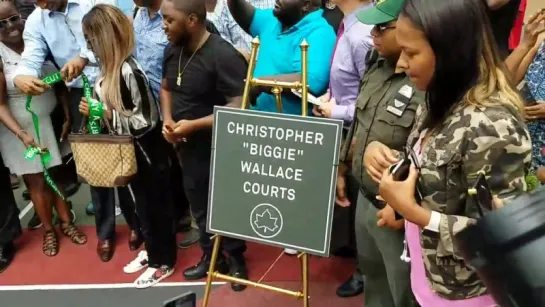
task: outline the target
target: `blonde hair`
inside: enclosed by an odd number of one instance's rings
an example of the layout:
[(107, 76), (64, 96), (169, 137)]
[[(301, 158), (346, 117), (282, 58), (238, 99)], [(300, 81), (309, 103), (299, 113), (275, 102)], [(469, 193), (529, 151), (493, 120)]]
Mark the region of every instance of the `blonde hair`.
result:
[(479, 77), (476, 84), (467, 92), (464, 98), (465, 102), (470, 105), (483, 106), (488, 106), (497, 105), (499, 101), (501, 104), (508, 105), (515, 108), (524, 116), (524, 103), (513, 83), (504, 63), (500, 58), (496, 46), (493, 44), (494, 40), (491, 30), (487, 23), (483, 23), (484, 41), (482, 47), (482, 54), (479, 63)]
[(121, 10), (114, 6), (106, 4), (100, 4), (93, 7), (84, 17), (82, 22), (83, 32), (88, 36), (87, 39), (95, 56), (99, 59), (101, 75), (103, 79), (101, 86), (101, 102), (106, 103), (107, 105), (125, 115), (130, 114), (123, 106), (120, 83), (125, 81), (121, 79), (121, 68), (125, 61), (131, 56), (135, 46), (134, 30), (131, 23)]

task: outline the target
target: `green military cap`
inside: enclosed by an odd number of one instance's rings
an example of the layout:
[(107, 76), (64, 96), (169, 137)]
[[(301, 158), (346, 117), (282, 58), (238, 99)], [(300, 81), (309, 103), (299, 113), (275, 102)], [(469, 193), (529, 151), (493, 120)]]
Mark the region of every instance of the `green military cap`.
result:
[(403, 7), (405, 0), (374, 0), (374, 6), (370, 8), (363, 10), (359, 11), (356, 15), (359, 21), (365, 24), (370, 25), (374, 25), (386, 23), (397, 19)]

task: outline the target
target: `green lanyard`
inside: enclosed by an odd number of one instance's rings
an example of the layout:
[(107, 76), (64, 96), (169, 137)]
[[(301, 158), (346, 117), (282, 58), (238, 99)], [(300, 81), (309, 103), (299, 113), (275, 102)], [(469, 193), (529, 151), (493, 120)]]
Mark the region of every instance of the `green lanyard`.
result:
[[(90, 115), (88, 123), (89, 132), (92, 134), (99, 134), (101, 131), (100, 122), (103, 112), (103, 107), (101, 103), (91, 98), (92, 91), (88, 79), (83, 73), (81, 76), (83, 83), (83, 95), (88, 101), (90, 105)], [(51, 160), (51, 154), (47, 148), (37, 148), (32, 146), (27, 148), (24, 155), (25, 159), (29, 160), (33, 160), (37, 154), (39, 155), (43, 169), (44, 177), (47, 183), (53, 190), (57, 194), (65, 201), (65, 197), (50, 176), (46, 166)], [(26, 101), (26, 110), (31, 113), (33, 123), (37, 139), (39, 145), (41, 141), (39, 126), (39, 119), (37, 115), (31, 108), (32, 96), (28, 95)], [(51, 85), (63, 81), (60, 72), (58, 72), (48, 76), (42, 80), (46, 84)]]

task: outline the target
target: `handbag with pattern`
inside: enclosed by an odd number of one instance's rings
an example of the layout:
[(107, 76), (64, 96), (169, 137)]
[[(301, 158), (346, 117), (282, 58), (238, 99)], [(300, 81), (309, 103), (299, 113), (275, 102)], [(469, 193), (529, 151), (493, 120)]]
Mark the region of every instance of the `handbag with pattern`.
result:
[(83, 123), (79, 133), (71, 134), (68, 137), (76, 166), (78, 176), (83, 181), (94, 187), (115, 187), (126, 186), (137, 172), (137, 167), (133, 136), (129, 135), (117, 135), (110, 127), (108, 120), (102, 120), (108, 130), (108, 134), (90, 134)]

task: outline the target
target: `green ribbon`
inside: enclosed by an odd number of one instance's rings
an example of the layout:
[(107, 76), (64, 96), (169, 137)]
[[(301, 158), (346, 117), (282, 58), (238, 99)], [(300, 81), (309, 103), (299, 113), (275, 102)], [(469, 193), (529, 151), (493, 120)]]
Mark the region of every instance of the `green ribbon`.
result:
[[(50, 176), (46, 166), (51, 160), (51, 154), (47, 148), (39, 148), (32, 146), (26, 149), (24, 156), (26, 160), (32, 160), (39, 154), (43, 169), (44, 177), (47, 183), (52, 189), (57, 194), (64, 200), (66, 199), (63, 194)], [(92, 91), (88, 79), (83, 73), (81, 76), (83, 83), (83, 91), (84, 97), (88, 99), (91, 109), (94, 102), (96, 112), (91, 111), (91, 114), (88, 125), (91, 134), (99, 134), (101, 130), (100, 127), (100, 119), (103, 113), (103, 108), (101, 103), (91, 98)], [(37, 115), (31, 108), (32, 96), (28, 95), (26, 99), (26, 110), (31, 113), (33, 124), (37, 139), (38, 144), (41, 144), (41, 139), (39, 127), (39, 119)], [(48, 85), (52, 85), (62, 81), (62, 77), (59, 71), (44, 78), (42, 81)], [(97, 121), (97, 115), (100, 114)]]
[(88, 126), (90, 134), (100, 134), (101, 130), (100, 122), (103, 116), (104, 111), (103, 106), (103, 104), (96, 100), (92, 98), (88, 98), (89, 107), (90, 113)]

